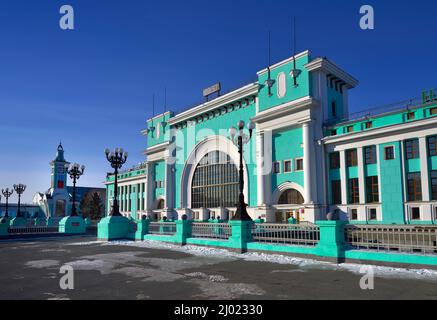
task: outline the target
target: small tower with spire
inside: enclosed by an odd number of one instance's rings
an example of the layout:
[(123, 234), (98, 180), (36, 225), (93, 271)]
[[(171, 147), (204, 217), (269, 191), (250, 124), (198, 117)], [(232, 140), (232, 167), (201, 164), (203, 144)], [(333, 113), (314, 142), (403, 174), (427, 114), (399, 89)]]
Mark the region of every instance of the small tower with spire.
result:
[(67, 192), (67, 172), (66, 168), (69, 164), (64, 157), (64, 150), (61, 142), (57, 149), (56, 158), (50, 162), (51, 170), (51, 185), (52, 195), (56, 193), (62, 193)]

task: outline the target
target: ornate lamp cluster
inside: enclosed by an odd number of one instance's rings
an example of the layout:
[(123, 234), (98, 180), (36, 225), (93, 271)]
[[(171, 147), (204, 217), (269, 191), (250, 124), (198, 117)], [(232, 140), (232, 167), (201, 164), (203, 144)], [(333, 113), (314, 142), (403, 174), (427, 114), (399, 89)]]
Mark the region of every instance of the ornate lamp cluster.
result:
[(19, 218), (23, 217), (20, 209), (21, 205), (21, 196), (24, 192), (26, 189), (26, 185), (19, 183), (21, 184), (14, 184), (14, 186), (13, 187), (18, 196), (18, 205), (16, 217)]
[(7, 189), (2, 189), (1, 191), (6, 200), (6, 209), (5, 216), (6, 218), (9, 217), (8, 210), (8, 201), (9, 197), (13, 194), (13, 189), (5, 188)]
[(69, 216), (77, 216), (76, 201), (76, 183), (79, 178), (83, 175), (85, 169), (84, 165), (80, 166), (79, 164), (75, 163), (70, 165), (66, 164), (65, 167), (70, 177), (73, 181), (73, 199), (71, 215)]
[(127, 161), (128, 153), (121, 148), (117, 148), (112, 152), (107, 148), (105, 152), (106, 157), (111, 166), (114, 170), (115, 181), (114, 182), (114, 200), (111, 213), (109, 214), (112, 216), (122, 216), (119, 210), (118, 199), (117, 201), (118, 195), (118, 170), (121, 169), (122, 165)]
[(249, 134), (244, 133), (245, 122), (241, 120), (237, 124), (237, 128), (233, 127), (229, 128), (229, 134), (232, 141), (238, 148), (240, 158), (239, 171), (239, 201), (237, 205), (237, 210), (232, 220), (251, 221), (251, 217), (248, 215), (246, 207), (248, 205), (245, 203), (243, 191), (244, 187), (244, 179), (243, 175), (244, 171), (243, 164), (243, 145), (248, 143), (252, 136), (255, 125), (251, 120), (247, 125), (247, 127)]

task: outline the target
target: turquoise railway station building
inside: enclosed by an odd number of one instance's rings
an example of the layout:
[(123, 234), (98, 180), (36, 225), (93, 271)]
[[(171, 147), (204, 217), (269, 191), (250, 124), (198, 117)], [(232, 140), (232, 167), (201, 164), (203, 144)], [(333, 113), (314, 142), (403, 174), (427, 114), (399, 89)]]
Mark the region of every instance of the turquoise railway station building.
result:
[[(385, 107), (381, 110), (367, 110), (354, 115), (349, 113), (348, 93), (359, 84), (356, 79), (327, 58), (312, 57), (308, 50), (256, 72), (258, 80), (178, 113), (169, 111), (147, 120), (147, 128), (141, 132), (147, 138), (146, 159), (141, 165), (118, 174), (119, 203), (122, 214), (137, 219), (147, 215), (154, 221), (162, 218), (179, 219), (185, 214), (192, 220), (231, 219), (236, 210), (238, 198), (238, 175), (239, 153), (228, 132), (241, 120), (255, 123), (253, 135), (244, 146), (244, 193), (249, 213), (253, 219), (262, 218), (267, 222), (287, 222), (290, 217), (302, 222), (325, 220), (328, 213), (337, 213), (341, 219), (356, 224), (437, 224), (437, 99), (432, 90), (423, 93), (421, 98)], [(114, 175), (108, 175), (106, 179), (107, 213), (109, 213), (114, 197)]]

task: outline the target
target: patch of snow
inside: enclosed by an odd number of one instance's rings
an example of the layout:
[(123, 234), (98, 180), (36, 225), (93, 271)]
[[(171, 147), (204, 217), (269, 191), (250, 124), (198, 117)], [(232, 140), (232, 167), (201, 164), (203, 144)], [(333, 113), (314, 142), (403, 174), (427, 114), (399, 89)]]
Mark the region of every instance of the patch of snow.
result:
[(48, 268), (57, 266), (61, 263), (57, 260), (36, 260), (34, 261), (29, 261), (24, 264), (28, 267), (35, 268)]
[(105, 243), (105, 241), (90, 241), (86, 242), (82, 242), (70, 243), (68, 243), (64, 245), (71, 246), (82, 246), (95, 245)]
[(196, 256), (210, 257), (225, 260), (233, 260), (242, 259), (248, 261), (258, 261), (279, 264), (288, 264), (297, 266), (302, 269), (315, 269), (322, 270), (345, 271), (360, 274), (360, 269), (364, 266), (373, 268), (374, 275), (377, 277), (394, 278), (408, 278), (412, 279), (437, 281), (437, 270), (423, 269), (417, 269), (399, 268), (383, 266), (379, 266), (364, 264), (358, 264), (344, 263), (338, 264), (310, 259), (279, 254), (271, 254), (256, 252), (252, 252), (241, 254), (224, 249), (213, 248), (204, 246), (187, 245), (182, 247), (173, 244), (150, 240), (145, 240), (140, 242), (128, 241), (105, 242), (103, 245), (109, 245), (128, 246), (155, 249), (164, 249), (187, 253)]

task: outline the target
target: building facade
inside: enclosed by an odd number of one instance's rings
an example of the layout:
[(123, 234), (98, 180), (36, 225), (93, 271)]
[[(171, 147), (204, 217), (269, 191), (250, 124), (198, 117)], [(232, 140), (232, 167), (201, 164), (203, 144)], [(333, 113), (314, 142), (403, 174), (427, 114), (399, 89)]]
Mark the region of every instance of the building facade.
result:
[[(147, 120), (147, 128), (141, 132), (147, 137), (146, 161), (140, 166), (120, 174), (119, 196), (122, 214), (136, 218), (147, 215), (157, 220), (164, 216), (175, 219), (186, 213), (191, 220), (206, 220), (213, 218), (230, 219), (235, 211), (238, 197), (238, 175), (239, 153), (228, 132), (240, 121), (256, 123), (252, 138), (244, 129), (245, 141), (243, 158), (244, 176), (244, 192), (249, 214), (254, 218), (262, 217), (268, 222), (285, 222), (292, 216), (300, 221), (312, 222), (326, 219), (327, 212), (337, 212), (341, 219), (362, 223), (390, 224), (395, 223), (422, 223), (435, 224), (437, 220), (437, 101), (432, 91), (424, 94), (422, 99), (409, 101), (408, 105), (396, 105), (378, 112), (370, 110), (358, 115), (349, 115), (348, 91), (357, 86), (358, 81), (327, 58), (312, 58), (308, 50), (257, 72), (257, 81), (177, 114), (171, 110)], [(108, 175), (106, 183), (109, 209), (114, 193), (113, 176)]]

